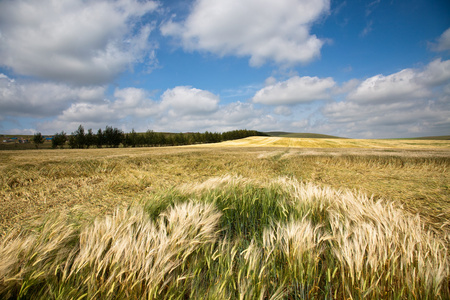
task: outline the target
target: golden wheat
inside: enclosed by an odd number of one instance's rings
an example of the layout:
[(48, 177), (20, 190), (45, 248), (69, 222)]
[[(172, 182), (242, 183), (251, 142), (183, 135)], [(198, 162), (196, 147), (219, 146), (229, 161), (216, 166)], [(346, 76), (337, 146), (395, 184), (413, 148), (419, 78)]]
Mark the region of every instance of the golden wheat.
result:
[[(352, 149), (250, 148), (244, 149), (230, 148), (187, 147), (170, 149), (103, 149), (8, 153), (2, 159), (0, 179), (0, 197), (4, 200), (1, 225), (9, 231), (0, 239), (0, 296), (6, 298), (34, 297), (39, 299), (58, 298), (179, 298), (217, 299), (346, 298), (431, 298), (444, 299), (450, 297), (448, 246), (450, 242), (448, 199), (448, 152), (442, 150)], [(29, 219), (38, 214), (46, 215), (43, 221)]]

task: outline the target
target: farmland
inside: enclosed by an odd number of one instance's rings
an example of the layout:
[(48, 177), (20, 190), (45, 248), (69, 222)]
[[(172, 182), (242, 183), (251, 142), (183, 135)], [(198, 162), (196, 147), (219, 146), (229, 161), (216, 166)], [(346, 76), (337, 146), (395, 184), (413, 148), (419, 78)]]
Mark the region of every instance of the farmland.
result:
[(433, 140), (395, 140), (297, 139), (281, 137), (253, 137), (217, 144), (176, 147), (2, 151), (0, 157), (2, 209), (0, 213), (2, 240), (0, 244), (0, 295), (8, 297), (67, 298), (166, 298), (203, 297), (207, 299), (302, 298), (414, 298), (449, 298), (449, 292), (450, 182), (450, 142)]

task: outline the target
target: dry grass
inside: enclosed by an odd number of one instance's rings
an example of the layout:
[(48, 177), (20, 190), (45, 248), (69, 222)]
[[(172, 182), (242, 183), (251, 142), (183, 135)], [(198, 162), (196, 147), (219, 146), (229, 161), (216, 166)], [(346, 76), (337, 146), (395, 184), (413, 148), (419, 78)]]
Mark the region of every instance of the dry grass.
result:
[[(2, 202), (0, 213), (0, 287), (2, 296), (12, 295), (34, 296), (44, 298), (119, 298), (147, 296), (156, 299), (179, 296), (211, 299), (296, 298), (443, 298), (449, 297), (448, 248), (450, 244), (450, 155), (447, 142), (426, 144), (426, 148), (408, 148), (403, 142), (390, 140), (386, 148), (360, 148), (364, 143), (351, 148), (318, 148), (270, 147), (220, 147), (216, 144), (205, 147), (137, 148), (66, 150), (2, 151), (0, 158), (0, 198)], [(181, 242), (182, 236), (189, 237), (193, 244)], [(168, 269), (163, 266), (164, 259), (169, 260)], [(145, 248), (148, 244), (157, 245), (155, 249)]]
[(392, 203), (367, 197), (365, 194), (319, 186), (312, 183), (301, 183), (294, 179), (283, 177), (272, 180), (256, 180), (228, 175), (203, 182), (186, 184), (157, 193), (136, 203), (133, 207), (118, 209), (105, 216), (89, 220), (79, 220), (72, 215), (51, 217), (33, 231), (12, 232), (3, 238), (0, 247), (0, 295), (4, 297), (32, 297), (38, 299), (61, 298), (118, 299), (126, 298), (175, 299), (195, 298), (200, 299), (272, 299), (299, 298), (320, 299), (329, 298), (378, 299), (382, 298), (399, 299), (419, 298), (430, 299), (445, 299), (449, 297), (450, 261), (444, 239), (426, 229), (420, 217), (407, 213)]
[(441, 149), (450, 149), (450, 140), (387, 140), (375, 139), (371, 140), (367, 139), (334, 139), (298, 138), (276, 137), (250, 137), (244, 139), (228, 141), (221, 143), (215, 144), (216, 147), (221, 147), (225, 146), (230, 147), (285, 147), (318, 148), (385, 148), (408, 149), (422, 149), (426, 148)]
[(448, 225), (450, 217), (450, 176), (448, 171), (450, 164), (450, 154), (447, 150), (369, 149), (323, 148), (290, 148), (184, 147), (167, 148), (137, 148), (66, 150), (2, 151), (0, 158), (0, 196), (3, 208), (0, 212), (0, 231), (10, 228), (12, 224), (22, 224), (34, 216), (43, 215), (50, 211), (70, 208), (81, 205), (91, 211), (93, 215), (106, 212), (119, 205), (126, 205), (155, 191), (181, 184), (231, 174), (253, 179), (272, 178), (280, 176), (290, 176), (302, 181), (312, 181), (317, 184), (339, 188), (354, 189), (401, 204), (410, 212), (419, 213), (437, 228)]

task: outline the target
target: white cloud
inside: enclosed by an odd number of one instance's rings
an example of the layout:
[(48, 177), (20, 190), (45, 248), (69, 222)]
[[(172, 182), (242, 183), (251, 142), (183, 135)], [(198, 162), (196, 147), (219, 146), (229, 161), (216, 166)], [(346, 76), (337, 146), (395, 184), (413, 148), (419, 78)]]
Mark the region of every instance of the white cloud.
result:
[(125, 88), (123, 89), (117, 89), (114, 91), (113, 100), (106, 100), (99, 103), (86, 103), (84, 102), (74, 103), (67, 109), (63, 111), (61, 115), (57, 116), (59, 121), (70, 122), (77, 122), (81, 123), (85, 122), (98, 123), (104, 124), (102, 123), (114, 122), (126, 118), (146, 118), (157, 114), (159, 110), (155, 102), (150, 99), (146, 90), (135, 88)]
[(214, 131), (221, 132), (238, 129), (268, 130), (277, 124), (277, 120), (271, 116), (266, 114), (261, 110), (255, 108), (251, 103), (243, 103), (238, 101), (226, 105), (220, 106), (215, 113), (199, 115), (186, 115), (175, 118), (171, 118), (166, 115), (154, 120), (152, 128), (158, 131), (170, 131), (175, 132), (198, 131), (202, 132), (207, 131)]
[(408, 99), (421, 98), (430, 94), (428, 90), (417, 82), (417, 73), (411, 69), (405, 69), (397, 73), (387, 76), (377, 75), (367, 79), (360, 84), (357, 88), (348, 95), (349, 100), (368, 103), (385, 103), (401, 101)]
[(343, 102), (328, 104), (322, 111), (327, 120), (326, 126), (337, 134), (350, 137), (371, 138), (387, 138), (417, 136), (442, 135), (447, 135), (450, 127), (450, 105), (444, 102), (420, 100), (413, 103), (399, 103), (376, 105), (359, 105), (352, 102)]
[(170, 116), (174, 117), (188, 115), (198, 115), (209, 114), (216, 111), (218, 109), (219, 97), (208, 91), (194, 88), (187, 86), (179, 86), (165, 91), (161, 98), (161, 108), (169, 112)]
[(279, 106), (274, 109), (274, 113), (278, 115), (288, 116), (292, 115), (292, 109), (286, 106)]
[(378, 6), (381, 1), (382, 0), (376, 0), (371, 2), (366, 5), (366, 16), (368, 16), (372, 14), (373, 12)]
[(305, 132), (305, 130), (304, 129), (308, 127), (309, 123), (308, 120), (304, 119), (305, 120), (296, 121), (291, 123), (290, 125), (295, 129), (294, 132)]
[(65, 109), (73, 102), (89, 102), (93, 103), (102, 101), (104, 97), (105, 87), (101, 86), (81, 87), (72, 87), (67, 85), (48, 82), (39, 83), (31, 82), (23, 82), (12, 79), (1, 73), (0, 80), (0, 110), (3, 114), (12, 116), (47, 117), (56, 115)]
[(138, 19), (147, 13), (154, 11), (157, 7), (157, 3), (153, 1), (143, 2), (135, 0), (99, 1), (89, 0), (85, 1), (79, 0), (55, 1), (47, 0), (38, 1), (28, 0), (0, 1), (0, 64), (10, 68), (19, 74), (34, 76), (38, 78), (69, 82), (77, 84), (90, 84), (94, 85), (106, 83), (133, 63), (142, 59), (156, 47), (147, 40), (154, 25), (145, 25), (140, 28), (134, 27)]
[(265, 86), (269, 86), (273, 85), (277, 83), (277, 79), (275, 77), (271, 76), (267, 78), (264, 83)]
[(118, 127), (128, 132), (133, 128), (137, 131), (145, 131), (149, 129), (167, 132), (210, 131), (224, 131), (245, 128), (249, 129), (268, 130), (277, 124), (277, 120), (260, 109), (255, 108), (251, 103), (234, 102), (224, 105), (219, 105), (219, 97), (208, 91), (184, 86), (180, 86), (168, 90), (161, 95), (160, 99), (155, 101), (150, 99), (147, 92), (142, 89), (133, 88), (117, 89), (114, 94), (112, 99), (101, 103), (75, 103), (58, 115), (54, 120), (40, 124), (38, 128), (41, 132), (52, 133), (61, 131), (72, 132), (81, 124), (86, 128), (103, 128), (107, 125)]
[(328, 122), (320, 127), (325, 130), (333, 130), (335, 134), (352, 137), (398, 137), (440, 135), (447, 135), (450, 127), (450, 90), (448, 86), (450, 82), (450, 60), (442, 61), (438, 59), (428, 64), (423, 70), (407, 69), (387, 76), (379, 75), (369, 78), (358, 85), (354, 90), (350, 91), (345, 101), (328, 103), (320, 110)]
[(119, 117), (114, 109), (107, 103), (102, 104), (80, 103), (74, 103), (59, 116), (58, 120), (66, 122), (84, 123), (89, 122), (100, 123), (109, 122), (113, 121)]
[(450, 50), (450, 28), (449, 28), (437, 39), (437, 43), (431, 43), (431, 49), (438, 52)]
[[(143, 89), (131, 87), (114, 90), (111, 94), (102, 86), (84, 88), (46, 82), (32, 83), (23, 79), (14, 80), (0, 73), (0, 108), (2, 121), (0, 127), (5, 132), (2, 126), (16, 122), (20, 128), (31, 128), (30, 119), (37, 123), (37, 130), (47, 134), (61, 131), (72, 132), (81, 124), (86, 128), (99, 129), (108, 125), (120, 128), (125, 131), (144, 131), (148, 130), (180, 132), (193, 131), (224, 131), (243, 128), (265, 131), (281, 130), (296, 132), (315, 132), (357, 138), (370, 138), (447, 135), (450, 127), (450, 60), (437, 59), (420, 69), (405, 69), (393, 74), (375, 76), (362, 81), (353, 79), (339, 85), (331, 78), (305, 77), (295, 76), (279, 83), (273, 78), (266, 79), (266, 86), (254, 93), (253, 102), (245, 103), (239, 101), (223, 104), (219, 96), (209, 91), (187, 86), (177, 86), (164, 92), (160, 97), (153, 99), (152, 93)], [(24, 122), (15, 116), (32, 117)], [(48, 121), (41, 121), (40, 117), (46, 117)], [(317, 101), (324, 99), (328, 102)]]
[(360, 36), (360, 37), (364, 37), (368, 35), (373, 29), (373, 21), (368, 21), (365, 28), (361, 31)]
[(440, 58), (435, 60), (428, 64), (424, 71), (417, 74), (419, 83), (430, 87), (440, 85), (450, 80), (450, 60), (444, 61), (443, 62)]
[(126, 88), (122, 89), (116, 89), (114, 93), (115, 100), (111, 106), (114, 110), (118, 116), (122, 117), (128, 115), (139, 117), (148, 117), (154, 115), (158, 113), (158, 108), (155, 102), (151, 100), (146, 90), (135, 88)]
[(295, 76), (285, 81), (279, 82), (267, 86), (257, 92), (251, 100), (255, 103), (259, 103), (269, 105), (289, 105), (327, 99), (330, 99), (330, 89), (334, 87), (336, 82), (331, 78), (322, 78), (305, 76), (303, 77)]
[(346, 94), (354, 90), (360, 83), (361, 82), (357, 79), (352, 79), (348, 81), (343, 83), (341, 86), (335, 86), (332, 90), (333, 94), (337, 95), (342, 94)]
[[(239, 101), (228, 104), (221, 108), (212, 118), (221, 121), (219, 121), (222, 126), (231, 126), (235, 128), (250, 128), (260, 121), (257, 121), (264, 116), (263, 111), (256, 109), (253, 105), (248, 103), (243, 103)], [(219, 119), (222, 117), (222, 120)]]
[(72, 104), (67, 109), (56, 115), (55, 119), (51, 121), (45, 122), (39, 125), (39, 130), (48, 133), (52, 133), (62, 131), (71, 132), (75, 130), (80, 124), (84, 125), (85, 129), (90, 128), (98, 129), (103, 128), (108, 125), (118, 127), (131, 132), (132, 127), (133, 129), (145, 131), (145, 124), (147, 119), (156, 117), (159, 112), (158, 104), (150, 98), (146, 90), (134, 88), (125, 88), (123, 89), (116, 89), (110, 100), (103, 94), (103, 100), (95, 102), (86, 102), (80, 101)]
[(320, 56), (320, 50), (325, 41), (310, 33), (311, 25), (324, 15), (329, 13), (330, 7), (330, 0), (280, 0), (276, 1), (266, 0), (198, 0), (193, 3), (192, 11), (185, 21), (178, 23), (171, 20), (161, 26), (162, 35), (170, 35), (179, 38), (184, 48), (188, 50), (205, 50), (222, 56), (227, 55), (250, 56), (250, 65), (259, 66), (268, 61), (289, 65), (308, 62)]
[(374, 76), (365, 80), (353, 91), (349, 93), (347, 98), (350, 100), (363, 103), (388, 103), (399, 102), (407, 100), (419, 99), (431, 96), (432, 92), (431, 88), (450, 80), (450, 60), (446, 61), (441, 61), (441, 59), (437, 59), (432, 62), (422, 71), (411, 69), (405, 69), (393, 74), (387, 76), (379, 75)]

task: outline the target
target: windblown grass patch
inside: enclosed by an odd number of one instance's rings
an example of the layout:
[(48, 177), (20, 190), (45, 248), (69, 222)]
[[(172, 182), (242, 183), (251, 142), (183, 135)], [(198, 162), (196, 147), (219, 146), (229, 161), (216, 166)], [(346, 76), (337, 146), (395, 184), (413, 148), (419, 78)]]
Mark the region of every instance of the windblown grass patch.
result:
[(0, 247), (0, 296), (4, 298), (69, 299), (121, 299), (125, 298), (172, 299), (376, 299), (449, 299), (450, 263), (444, 238), (427, 229), (419, 216), (407, 213), (391, 202), (371, 198), (362, 193), (305, 183), (286, 177), (270, 180), (259, 180), (227, 175), (202, 181), (185, 183), (150, 194), (127, 208), (119, 208), (112, 213), (89, 220), (79, 219), (73, 214), (50, 217), (38, 227), (22, 231), (12, 231), (1, 239)]
[(429, 150), (333, 148), (294, 148), (176, 147), (166, 148), (139, 148), (17, 151), (3, 151), (0, 156), (0, 198), (2, 202), (0, 213), (0, 235), (4, 235), (7, 229), (15, 225), (23, 225), (37, 215), (44, 215), (54, 210), (63, 210), (82, 205), (90, 215), (109, 213), (118, 205), (128, 205), (155, 192), (171, 187), (192, 182), (203, 182), (209, 178), (229, 174), (257, 180), (287, 176), (295, 178), (300, 181), (310, 181), (322, 186), (330, 186), (336, 189), (345, 188), (356, 190), (403, 205), (406, 210), (420, 214), (427, 225), (441, 231), (450, 231), (450, 158), (448, 150)]

